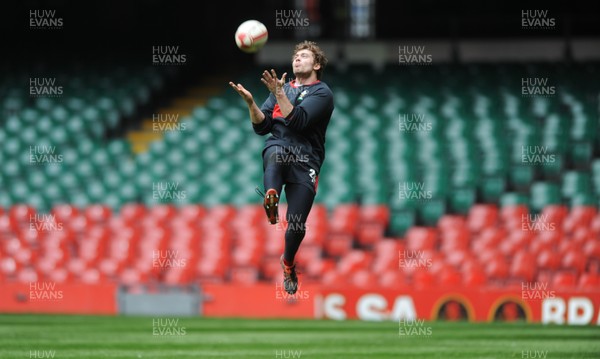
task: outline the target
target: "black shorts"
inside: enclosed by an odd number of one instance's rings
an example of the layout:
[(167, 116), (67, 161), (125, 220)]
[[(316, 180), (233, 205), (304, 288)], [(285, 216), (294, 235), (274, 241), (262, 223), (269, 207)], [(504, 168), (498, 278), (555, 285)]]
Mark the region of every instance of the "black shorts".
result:
[(267, 148), (263, 151), (263, 172), (267, 165), (273, 165), (280, 166), (284, 184), (290, 183), (301, 184), (309, 188), (312, 192), (316, 194), (318, 183), (318, 170), (316, 166), (310, 162), (308, 155), (304, 154), (292, 153), (288, 151), (285, 151), (283, 147), (275, 145)]

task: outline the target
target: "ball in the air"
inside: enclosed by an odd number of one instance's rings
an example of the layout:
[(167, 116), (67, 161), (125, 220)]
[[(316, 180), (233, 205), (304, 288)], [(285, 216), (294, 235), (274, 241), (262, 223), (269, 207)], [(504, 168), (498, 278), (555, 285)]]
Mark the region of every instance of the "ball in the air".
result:
[(239, 26), (235, 34), (235, 40), (238, 48), (247, 53), (254, 53), (261, 49), (264, 46), (268, 39), (268, 32), (266, 26), (257, 20), (247, 20)]

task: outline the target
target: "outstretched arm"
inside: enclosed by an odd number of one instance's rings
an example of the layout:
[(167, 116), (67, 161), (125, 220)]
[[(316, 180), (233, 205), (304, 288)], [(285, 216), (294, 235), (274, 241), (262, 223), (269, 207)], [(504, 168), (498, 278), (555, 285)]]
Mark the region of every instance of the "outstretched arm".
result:
[(229, 84), (242, 98), (246, 103), (248, 107), (251, 121), (254, 124), (259, 124), (263, 122), (265, 118), (265, 116), (255, 102), (251, 93), (247, 90), (240, 84), (235, 85), (233, 82), (229, 82)]

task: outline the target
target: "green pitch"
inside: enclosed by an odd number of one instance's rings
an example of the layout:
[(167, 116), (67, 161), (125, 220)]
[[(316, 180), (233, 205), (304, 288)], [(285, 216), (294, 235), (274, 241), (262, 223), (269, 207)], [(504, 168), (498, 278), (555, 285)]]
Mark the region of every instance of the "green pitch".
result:
[(427, 323), (370, 322), (344, 321), (215, 319), (211, 318), (116, 317), (34, 315), (0, 315), (0, 358), (173, 358), (345, 358), (479, 358), (600, 358), (600, 327), (578, 327), (508, 324)]

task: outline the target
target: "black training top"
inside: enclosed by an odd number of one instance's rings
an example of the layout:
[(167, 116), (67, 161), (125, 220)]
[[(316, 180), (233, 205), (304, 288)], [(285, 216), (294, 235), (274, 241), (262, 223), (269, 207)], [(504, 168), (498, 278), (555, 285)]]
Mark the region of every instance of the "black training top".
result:
[(318, 81), (308, 85), (296, 85), (294, 80), (283, 85), (283, 89), (294, 108), (287, 117), (283, 116), (272, 92), (260, 108), (265, 116), (264, 121), (257, 125), (253, 124), (254, 132), (260, 135), (273, 134), (265, 142), (265, 150), (271, 146), (278, 145), (288, 149), (301, 155), (308, 155), (310, 162), (317, 166), (316, 170), (319, 171), (325, 157), (325, 136), (327, 127), (334, 109), (333, 95), (330, 89), (324, 82)]

